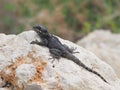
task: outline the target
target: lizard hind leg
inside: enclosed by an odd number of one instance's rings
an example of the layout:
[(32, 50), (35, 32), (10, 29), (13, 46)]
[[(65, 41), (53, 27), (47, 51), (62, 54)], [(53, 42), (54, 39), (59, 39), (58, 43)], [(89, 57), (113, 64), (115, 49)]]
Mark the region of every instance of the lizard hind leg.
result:
[(75, 52), (76, 48), (74, 47), (70, 48), (66, 45), (64, 43), (64, 48), (69, 52), (72, 54), (76, 53), (80, 53), (76, 51)]
[(50, 49), (50, 51), (52, 58), (48, 58), (51, 59), (53, 59), (52, 63), (56, 60), (54, 59), (58, 59), (58, 62), (62, 54), (62, 52), (60, 50), (56, 49)]

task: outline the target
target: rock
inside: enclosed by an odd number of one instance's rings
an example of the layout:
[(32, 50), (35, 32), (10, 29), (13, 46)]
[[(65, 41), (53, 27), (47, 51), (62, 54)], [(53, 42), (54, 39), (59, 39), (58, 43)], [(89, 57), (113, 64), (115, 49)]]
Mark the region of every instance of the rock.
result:
[(40, 85), (37, 85), (35, 82), (34, 84), (28, 85), (25, 86), (24, 90), (42, 90)]
[(70, 47), (76, 47), (79, 53), (73, 54), (77, 57), (87, 66), (91, 68), (101, 74), (109, 83), (109, 84), (104, 82), (103, 80), (94, 74), (91, 73), (81, 67), (77, 65), (73, 62), (72, 61), (65, 58), (61, 58), (58, 63), (58, 60), (55, 60), (53, 64), (51, 59), (50, 61), (49, 58), (51, 58), (48, 48), (46, 47), (30, 44), (31, 41), (36, 40), (34, 39), (40, 40), (37, 35), (34, 31), (27, 31), (17, 35), (10, 35), (0, 34), (0, 78), (1, 76), (0, 83), (0, 88), (2, 88), (2, 84), (6, 83), (7, 82), (8, 83), (7, 87), (4, 87), (4, 89), (8, 88), (10, 90), (120, 90), (120, 79), (118, 79), (114, 71), (111, 66), (102, 61), (92, 53), (89, 51), (69, 41), (65, 40), (62, 39), (58, 37), (61, 42), (69, 46)]
[(32, 64), (23, 64), (19, 65), (16, 69), (15, 73), (15, 77), (19, 79), (18, 80), (17, 82), (19, 83), (16, 83), (20, 86), (18, 87), (21, 87), (23, 83), (27, 83), (27, 81), (31, 79), (31, 77), (35, 75), (36, 71), (36, 69), (34, 65)]
[(9, 90), (11, 89), (4, 88), (0, 88), (0, 90)]
[(77, 44), (91, 51), (96, 54), (99, 58), (107, 63), (112, 66), (116, 73), (119, 78), (120, 78), (120, 68), (119, 70), (120, 66), (120, 34), (113, 34), (109, 31), (97, 30), (99, 31), (95, 31), (91, 33), (87, 36), (81, 40), (77, 42)]

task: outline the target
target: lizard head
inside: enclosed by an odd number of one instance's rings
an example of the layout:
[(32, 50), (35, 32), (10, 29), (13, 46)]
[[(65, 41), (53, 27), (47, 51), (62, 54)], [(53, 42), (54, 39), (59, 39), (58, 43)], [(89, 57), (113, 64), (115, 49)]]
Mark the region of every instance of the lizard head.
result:
[(40, 25), (35, 25), (34, 27), (33, 25), (33, 30), (37, 33), (41, 35), (48, 36), (46, 35), (50, 35), (49, 34), (46, 28)]

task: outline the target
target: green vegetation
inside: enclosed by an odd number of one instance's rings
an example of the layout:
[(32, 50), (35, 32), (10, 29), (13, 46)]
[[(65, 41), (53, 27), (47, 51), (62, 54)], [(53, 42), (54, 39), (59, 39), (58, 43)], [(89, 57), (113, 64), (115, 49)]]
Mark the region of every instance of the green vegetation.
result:
[(4, 8), (5, 10), (10, 11), (14, 11), (15, 10), (15, 6), (13, 4), (9, 3), (5, 3)]
[[(2, 0), (0, 1), (4, 2), (2, 12), (4, 13), (2, 17), (0, 18), (2, 22), (0, 22), (3, 28), (7, 26), (7, 29), (11, 30), (15, 30), (16, 29), (21, 31), (14, 31), (17, 33), (22, 32), (27, 25), (31, 26), (32, 25), (36, 23), (40, 23), (44, 25), (46, 25), (46, 27), (50, 28), (50, 30), (56, 33), (60, 31), (56, 31), (58, 30), (63, 30), (69, 32), (69, 30), (73, 32), (78, 36), (73, 38), (78, 38), (80, 36), (77, 34), (84, 34), (84, 35), (96, 29), (108, 29), (116, 33), (120, 33), (120, 1), (118, 0), (30, 0), (32, 1), (27, 0), (23, 0), (15, 2), (11, 0), (9, 1), (13, 3), (7, 3)], [(41, 12), (42, 15), (43, 13), (43, 16), (39, 16)], [(22, 22), (18, 22), (22, 20)]]

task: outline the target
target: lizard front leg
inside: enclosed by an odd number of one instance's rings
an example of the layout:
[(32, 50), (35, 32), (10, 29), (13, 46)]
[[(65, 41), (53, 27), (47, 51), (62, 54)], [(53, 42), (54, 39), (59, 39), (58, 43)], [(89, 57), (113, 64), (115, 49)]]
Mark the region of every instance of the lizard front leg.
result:
[(47, 46), (48, 42), (46, 39), (42, 39), (42, 41), (40, 42), (37, 40), (31, 42), (30, 44), (35, 44), (43, 46)]

